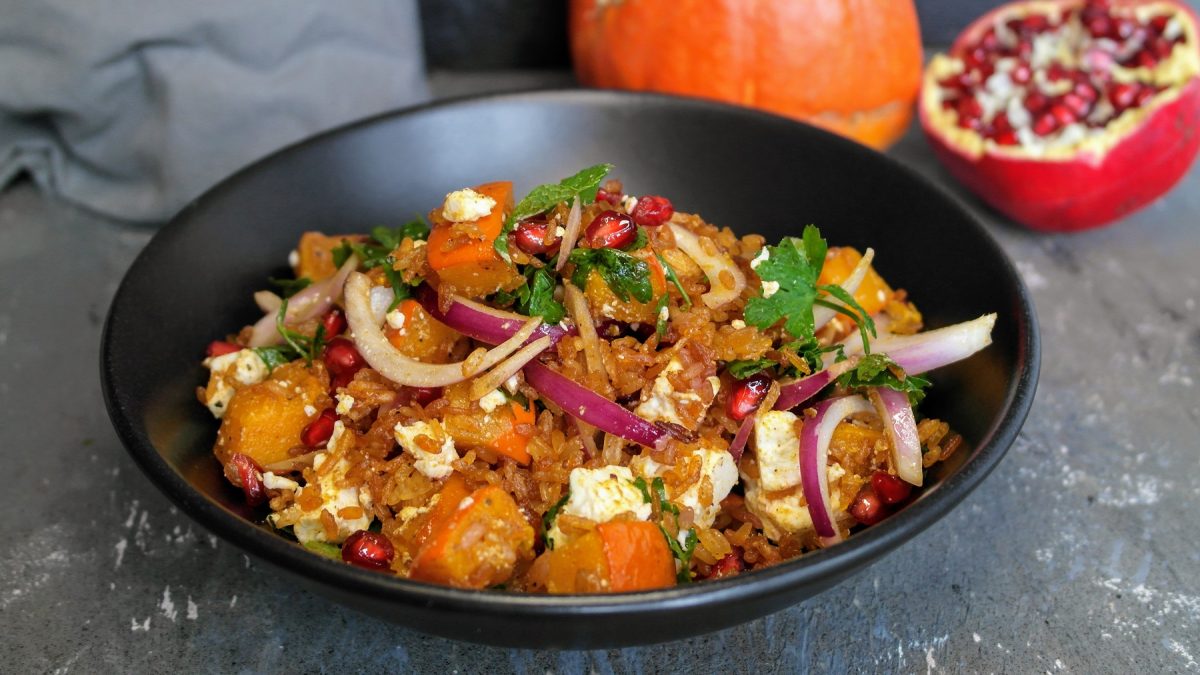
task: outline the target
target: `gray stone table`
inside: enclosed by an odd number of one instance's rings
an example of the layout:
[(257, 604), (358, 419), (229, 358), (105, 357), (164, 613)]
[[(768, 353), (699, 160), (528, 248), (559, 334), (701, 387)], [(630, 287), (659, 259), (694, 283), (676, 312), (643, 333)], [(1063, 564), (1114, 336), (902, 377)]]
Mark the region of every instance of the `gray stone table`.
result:
[[(825, 594), (773, 616), (709, 636), (646, 648), (585, 652), (539, 652), (488, 648), (423, 636), (350, 611), (298, 589), (177, 512), (134, 466), (109, 425), (99, 392), (97, 357), (100, 325), (119, 279), (153, 232), (110, 223), (43, 197), (25, 183), (0, 194), (0, 448), (4, 466), (0, 502), (0, 672), (284, 671), (609, 672), (715, 671), (772, 672), (1180, 672), (1200, 669), (1200, 551), (1195, 537), (1200, 489), (1200, 169), (1195, 169), (1169, 197), (1112, 228), (1074, 236), (1039, 236), (1006, 225), (984, 209), (975, 208), (1016, 263), (1037, 301), (1046, 352), (1037, 400), (1022, 434), (1000, 467), (953, 513), (886, 559)], [(937, 182), (951, 184), (916, 131), (891, 153)], [(442, 93), (484, 88), (489, 78), (435, 78)]]

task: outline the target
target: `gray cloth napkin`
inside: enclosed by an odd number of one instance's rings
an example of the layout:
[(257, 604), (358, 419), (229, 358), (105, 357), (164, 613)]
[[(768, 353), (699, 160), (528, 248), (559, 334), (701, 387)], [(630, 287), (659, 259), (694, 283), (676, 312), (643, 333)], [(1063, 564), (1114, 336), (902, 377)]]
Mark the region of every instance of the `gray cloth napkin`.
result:
[(127, 0), (0, 0), (0, 188), (25, 171), (45, 190), (83, 207), (122, 220), (152, 222), (165, 220), (202, 191), (249, 162), (287, 144), (342, 123), (428, 98), (415, 0), (357, 0), (345, 4), (310, 0), (207, 0), (203, 2)]

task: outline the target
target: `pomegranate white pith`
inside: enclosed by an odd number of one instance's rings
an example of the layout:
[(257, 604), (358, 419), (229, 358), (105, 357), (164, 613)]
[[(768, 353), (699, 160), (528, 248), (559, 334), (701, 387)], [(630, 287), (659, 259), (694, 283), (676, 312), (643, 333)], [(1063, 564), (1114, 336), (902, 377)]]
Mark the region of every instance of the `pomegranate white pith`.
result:
[(1176, 0), (1029, 0), (999, 7), (967, 27), (947, 55), (935, 56), (926, 69), (919, 109), (922, 125), (938, 157), (956, 177), (988, 203), (1021, 223), (1047, 231), (1075, 231), (1103, 225), (1141, 208), (1169, 190), (1184, 175), (1200, 148), (1200, 33), (1194, 13)]

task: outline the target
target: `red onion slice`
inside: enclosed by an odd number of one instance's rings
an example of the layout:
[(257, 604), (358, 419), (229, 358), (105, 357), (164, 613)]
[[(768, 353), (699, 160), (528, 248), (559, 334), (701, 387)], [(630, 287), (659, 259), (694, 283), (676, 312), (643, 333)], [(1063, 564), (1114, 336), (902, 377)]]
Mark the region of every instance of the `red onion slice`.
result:
[(871, 401), (883, 422), (884, 428), (891, 442), (893, 449), (893, 459), (898, 476), (903, 480), (915, 486), (921, 486), (923, 482), (923, 466), (920, 442), (913, 411), (906, 393), (883, 387), (873, 387), (868, 392)]
[[(448, 311), (441, 312), (437, 292), (426, 283), (415, 291), (415, 297), (424, 309), (436, 319), (464, 335), (489, 344), (499, 344), (507, 340), (528, 321), (530, 317), (497, 309), (460, 297), (453, 297)], [(574, 328), (567, 329), (555, 324), (541, 324), (530, 338), (530, 342), (544, 336), (551, 337), (551, 347), (564, 336), (576, 332)]]
[(800, 436), (800, 464), (802, 489), (815, 530), (825, 545), (839, 542), (842, 538), (836, 527), (836, 518), (832, 510), (828, 484), (827, 466), (828, 450), (835, 428), (847, 417), (853, 414), (874, 411), (873, 407), (861, 396), (846, 396), (822, 401), (813, 406), (816, 415), (805, 419)]
[(991, 344), (991, 333), (998, 315), (991, 313), (967, 322), (913, 335), (893, 335), (887, 338), (874, 341), (871, 346), (873, 352), (885, 353), (909, 374), (920, 374), (965, 359)]
[(569, 212), (558, 254), (558, 258), (555, 267), (556, 271), (561, 271), (565, 265), (577, 241), (582, 228), (581, 217), (581, 200), (577, 195), (572, 201), (572, 205)]
[(523, 367), (527, 383), (548, 399), (558, 405), (565, 412), (603, 431), (654, 449), (666, 441), (668, 434), (662, 429), (645, 420), (616, 403), (607, 399), (538, 362), (534, 361)]
[[(851, 273), (839, 286), (847, 293), (852, 296), (856, 293), (866, 276), (874, 257), (874, 252), (873, 248), (867, 248), (857, 265)], [(813, 309), (814, 323), (814, 330), (819, 330), (840, 313), (830, 308), (816, 305)]]
[(746, 444), (754, 426), (756, 415), (752, 413), (744, 419), (728, 449), (735, 463), (739, 461), (744, 452)]
[[(332, 277), (311, 285), (289, 298), (287, 311), (284, 320), (284, 325), (292, 325), (306, 321), (327, 312), (342, 295), (344, 286), (349, 274), (358, 267), (358, 258), (352, 254)], [(258, 347), (280, 344), (283, 340), (277, 329), (276, 323), (278, 311), (266, 313), (254, 326), (247, 346)]]
[(848, 360), (833, 364), (825, 369), (803, 378), (781, 385), (780, 394), (773, 408), (777, 410), (789, 410), (809, 400), (854, 365), (855, 359)]

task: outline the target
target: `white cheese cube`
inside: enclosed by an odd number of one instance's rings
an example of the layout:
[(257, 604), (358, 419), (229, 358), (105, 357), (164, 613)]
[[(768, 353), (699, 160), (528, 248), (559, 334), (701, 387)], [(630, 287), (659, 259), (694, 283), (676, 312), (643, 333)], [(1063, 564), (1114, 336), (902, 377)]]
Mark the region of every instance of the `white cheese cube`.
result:
[[(632, 513), (639, 520), (647, 520), (652, 512), (651, 505), (645, 501), (643, 494), (633, 483), (634, 477), (631, 468), (613, 465), (598, 469), (576, 468), (571, 471), (569, 478), (569, 499), (560, 512), (601, 523), (609, 521), (623, 513)], [(566, 538), (555, 523), (547, 534), (547, 539), (558, 545), (566, 543)]]
[[(459, 457), (453, 440), (444, 430), (439, 421), (432, 422), (421, 420), (408, 425), (398, 424), (394, 429), (394, 435), (401, 448), (415, 458), (414, 466), (422, 474), (432, 479), (442, 479), (448, 477), (453, 471), (452, 463)], [(439, 447), (438, 452), (427, 452), (416, 442), (419, 436), (425, 436), (433, 440)]]
[(490, 214), (497, 204), (495, 200), (470, 188), (466, 188), (447, 194), (443, 206), (442, 214), (445, 219), (452, 222), (472, 222)]
[(771, 491), (783, 490), (800, 484), (801, 478), (799, 463), (799, 440), (796, 430), (797, 416), (787, 411), (769, 411), (757, 415), (754, 424), (754, 449), (759, 469), (761, 486), (766, 490)]

